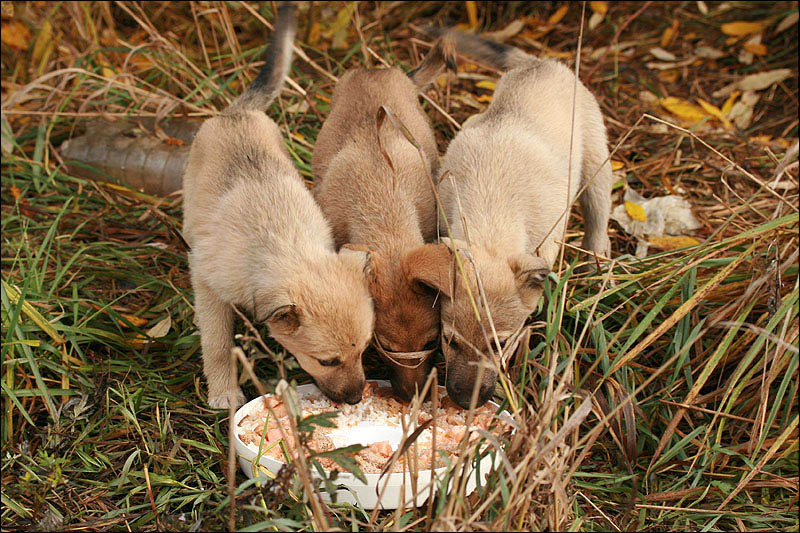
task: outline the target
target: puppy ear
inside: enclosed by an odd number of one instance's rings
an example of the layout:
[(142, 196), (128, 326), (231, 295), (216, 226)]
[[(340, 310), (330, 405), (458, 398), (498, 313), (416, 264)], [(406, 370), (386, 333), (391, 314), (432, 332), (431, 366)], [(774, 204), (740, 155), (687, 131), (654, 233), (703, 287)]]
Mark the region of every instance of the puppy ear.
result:
[(413, 283), (419, 283), (441, 291), (446, 296), (452, 299), (452, 253), (448, 247), (442, 243), (436, 244), (426, 244), (412, 250), (405, 255), (403, 266), (406, 277)]
[(551, 271), (549, 266), (544, 259), (528, 254), (520, 254), (509, 258), (509, 266), (514, 274), (521, 301), (528, 307), (534, 307), (541, 293), (545, 280)]
[(301, 315), (297, 306), (291, 304), (287, 305), (283, 305), (272, 310), (266, 320), (269, 326), (271, 335), (278, 334), (286, 335), (295, 333), (300, 325)]

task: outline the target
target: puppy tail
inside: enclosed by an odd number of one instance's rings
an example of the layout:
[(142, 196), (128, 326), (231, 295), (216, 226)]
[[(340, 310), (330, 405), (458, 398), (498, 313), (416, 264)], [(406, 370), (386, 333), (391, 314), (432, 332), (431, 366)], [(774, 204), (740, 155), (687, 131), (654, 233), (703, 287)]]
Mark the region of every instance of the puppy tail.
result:
[(453, 44), (457, 52), (491, 66), (500, 70), (508, 70), (524, 66), (529, 66), (543, 61), (535, 56), (530, 55), (515, 47), (450, 28), (434, 28), (430, 27), (423, 30), (428, 34), (443, 39), (449, 39)]
[(457, 69), (455, 56), (456, 48), (455, 41), (448, 35), (442, 35), (437, 41), (421, 63), (414, 69), (408, 73), (408, 76), (417, 87), (421, 90), (433, 82), (442, 70), (445, 67), (455, 73)]
[(280, 92), (291, 65), (293, 52), (293, 43), (296, 32), (297, 22), (297, 2), (286, 1), (279, 4), (272, 34), (265, 55), (265, 63), (258, 75), (249, 88), (230, 106), (230, 110), (265, 110)]

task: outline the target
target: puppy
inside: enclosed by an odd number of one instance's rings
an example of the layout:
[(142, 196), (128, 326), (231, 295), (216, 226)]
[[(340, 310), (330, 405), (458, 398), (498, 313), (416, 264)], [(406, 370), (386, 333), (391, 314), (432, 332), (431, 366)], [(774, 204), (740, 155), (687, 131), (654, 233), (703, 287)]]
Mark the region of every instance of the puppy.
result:
[(184, 176), (184, 234), (191, 247), (189, 259), (210, 404), (215, 409), (243, 403), (244, 399), (230, 361), (233, 342), (232, 305), (240, 305), (269, 326), (270, 335), (296, 357), (301, 367), (313, 377), (320, 389), (334, 401), (353, 403), (360, 401), (365, 379), (360, 356), (371, 338), (374, 320), (373, 308), (366, 281), (367, 253), (344, 249), (336, 252), (328, 223), (293, 165), (276, 124), (263, 112), (279, 93), (291, 63), (292, 45), (296, 27), (296, 7), (290, 3), (281, 3), (264, 67), (250, 88), (226, 110), (203, 124), (193, 142)]
[[(612, 178), (602, 113), (595, 98), (580, 82), (576, 86), (573, 72), (559, 62), (534, 58), (518, 49), (448, 29), (442, 36), (453, 39), (458, 51), (506, 71), (498, 83), (491, 104), (484, 113), (470, 118), (448, 147), (440, 168), (440, 197), (467, 275), (466, 283), (455, 267), (450, 238), (415, 251), (408, 260), (425, 267), (416, 271), (417, 281), (438, 288), (442, 293), (441, 316), (447, 372), (446, 385), (450, 397), (462, 407), (468, 408), (474, 387), (478, 387), (478, 406), (492, 397), (497, 377), (494, 370), (485, 367), (481, 381), (477, 382), (479, 363), (492, 356), (486, 340), (494, 337), (488, 326), (487, 309), (479, 303), (481, 320), (479, 324), (466, 290), (480, 303), (477, 273), (501, 344), (526, 321), (542, 294), (542, 284), (559, 252), (568, 216), (562, 216), (582, 186), (586, 187), (580, 197), (586, 227), (582, 247), (608, 257), (610, 245), (607, 234)], [(572, 126), (573, 92), (576, 87), (574, 130)]]
[[(432, 128), (418, 101), (418, 92), (430, 83), (448, 62), (454, 67), (453, 56), (437, 45), (415, 71), (406, 76), (399, 68), (379, 69), (359, 68), (346, 72), (335, 87), (330, 112), (317, 138), (313, 159), (313, 171), (315, 178), (315, 197), (331, 224), (336, 245), (368, 251), (370, 259), (369, 287), (375, 304), (377, 346), (392, 368), (392, 383), (396, 393), (408, 400), (424, 383), (430, 367), (429, 357), (438, 342), (440, 313), (435, 306), (435, 291), (414, 281), (417, 264), (408, 257), (436, 236), (436, 207), (430, 179), (438, 166), (438, 153)], [(377, 114), (383, 104), (406, 126), (421, 147), (424, 156), (387, 120), (382, 127), (378, 139)], [(402, 356), (421, 357), (421, 360), (401, 360)], [(384, 153), (390, 158), (392, 164), (387, 163)]]

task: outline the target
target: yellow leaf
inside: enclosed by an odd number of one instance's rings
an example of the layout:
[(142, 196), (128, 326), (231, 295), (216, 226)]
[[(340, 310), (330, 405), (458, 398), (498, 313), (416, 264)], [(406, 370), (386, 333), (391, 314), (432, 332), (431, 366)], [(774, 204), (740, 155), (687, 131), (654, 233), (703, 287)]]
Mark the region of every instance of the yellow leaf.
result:
[(346, 47), (347, 30), (350, 25), (352, 15), (355, 9), (355, 2), (349, 2), (338, 12), (335, 20), (324, 34), (326, 38), (332, 38), (331, 48), (338, 49)]
[(477, 10), (477, 6), (475, 1), (465, 1), (465, 5), (469, 19), (469, 23), (471, 28), (476, 28), (478, 24)]
[(714, 105), (707, 102), (699, 98), (698, 97), (698, 102), (703, 109), (709, 114), (719, 119), (727, 129), (732, 129), (732, 125), (728, 119), (724, 116), (722, 111)]
[(720, 29), (726, 35), (739, 37), (747, 35), (761, 32), (764, 30), (764, 26), (763, 22), (755, 22), (737, 21), (734, 22), (723, 24)]
[(743, 45), (743, 47), (746, 51), (759, 56), (763, 56), (767, 54), (767, 49), (765, 45), (761, 43), (754, 43), (748, 42)]
[(644, 222), (647, 220), (645, 212), (642, 206), (633, 202), (625, 201), (625, 208), (627, 212), (631, 219), (638, 221)]
[(12, 21), (6, 24), (3, 24), (0, 33), (0, 40), (12, 48), (19, 50), (27, 49), (31, 36), (30, 32), (24, 24), (18, 21)]
[(321, 35), (321, 27), (318, 21), (314, 21), (314, 22), (309, 30), (308, 37), (308, 44), (313, 46), (319, 42)]
[(481, 80), (476, 83), (476, 87), (484, 89), (493, 90), (496, 88), (496, 83), (495, 81), (487, 80)]
[(565, 3), (560, 7), (548, 18), (547, 23), (548, 25), (552, 25), (556, 24), (561, 21), (569, 10), (569, 4)]
[(305, 138), (302, 134), (298, 132), (299, 133), (294, 133), (294, 136), (299, 139), (303, 141), (305, 140)]
[(620, 161), (617, 161), (613, 160), (609, 163), (611, 163), (612, 172), (613, 171), (621, 170), (624, 166), (624, 163)]
[(677, 19), (673, 20), (673, 21), (671, 26), (665, 29), (662, 35), (660, 43), (661, 47), (664, 48), (668, 46), (674, 39), (678, 33), (679, 23)]
[(590, 1), (589, 4), (591, 9), (594, 13), (598, 13), (602, 15), (606, 14), (608, 10), (608, 3), (605, 1)]
[(678, 79), (680, 75), (679, 71), (675, 69), (671, 69), (669, 70), (663, 70), (658, 73), (658, 78), (663, 81), (669, 83), (675, 83)]
[(316, 97), (318, 99), (324, 102), (329, 103), (331, 102), (330, 98), (326, 96), (321, 94), (317, 94)]
[(492, 100), (492, 95), (480, 95), (475, 98), (479, 102), (490, 103)]
[(668, 97), (660, 99), (660, 104), (683, 121), (693, 124), (698, 122), (709, 115), (701, 108), (687, 101), (672, 97)]
[(672, 250), (696, 245), (700, 243), (700, 241), (692, 237), (684, 236), (664, 236), (660, 237), (652, 237), (648, 239), (651, 246), (667, 250)]
[(729, 97), (726, 101), (722, 107), (721, 111), (724, 116), (728, 116), (737, 98), (741, 93), (740, 91), (734, 91)]

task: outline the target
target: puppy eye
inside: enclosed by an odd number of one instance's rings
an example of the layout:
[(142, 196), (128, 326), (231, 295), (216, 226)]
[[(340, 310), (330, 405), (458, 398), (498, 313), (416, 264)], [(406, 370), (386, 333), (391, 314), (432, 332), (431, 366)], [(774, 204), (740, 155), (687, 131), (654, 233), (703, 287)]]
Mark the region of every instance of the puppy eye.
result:
[(436, 348), (438, 344), (438, 338), (435, 338), (427, 342), (423, 348), (423, 350), (432, 350)]
[(338, 366), (341, 364), (341, 360), (337, 357), (333, 358), (324, 360), (320, 359), (317, 360), (320, 365), (325, 367), (329, 367)]

